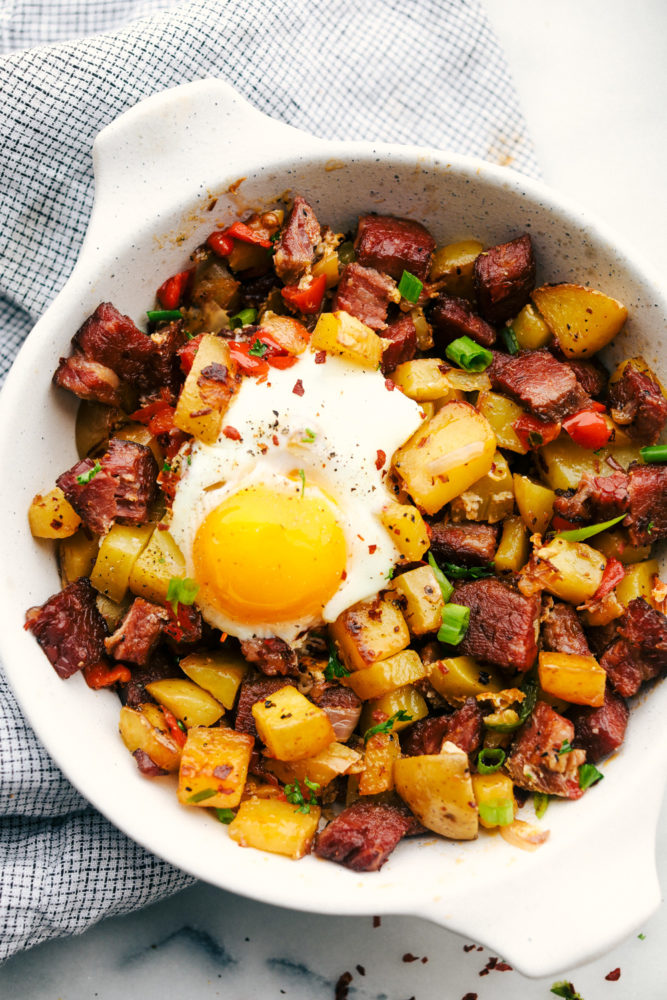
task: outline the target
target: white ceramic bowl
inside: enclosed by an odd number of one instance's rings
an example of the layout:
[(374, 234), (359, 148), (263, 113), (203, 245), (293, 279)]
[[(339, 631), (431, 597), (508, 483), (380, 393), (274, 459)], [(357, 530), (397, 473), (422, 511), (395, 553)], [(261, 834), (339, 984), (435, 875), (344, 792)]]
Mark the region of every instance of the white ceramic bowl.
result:
[[(401, 843), (380, 873), (358, 874), (310, 856), (298, 863), (236, 846), (217, 822), (177, 803), (171, 779), (143, 780), (117, 736), (118, 701), (107, 692), (92, 693), (79, 675), (63, 683), (22, 625), (27, 607), (42, 602), (60, 587), (51, 546), (33, 541), (25, 516), (30, 499), (76, 460), (73, 430), (76, 400), (51, 386), (51, 375), (77, 327), (101, 300), (109, 300), (139, 323), (163, 277), (183, 268), (190, 251), (218, 221), (227, 221), (289, 189), (304, 194), (322, 221), (344, 230), (369, 209), (423, 220), (440, 243), (474, 235), (488, 246), (527, 231), (533, 236), (541, 279), (588, 282), (628, 304), (631, 319), (615, 350), (618, 357), (640, 350), (654, 363), (664, 349), (667, 303), (643, 265), (601, 226), (543, 186), (506, 169), (425, 148), (321, 141), (260, 115), (221, 81), (201, 81), (156, 95), (127, 112), (99, 135), (94, 146), (96, 197), (86, 241), (71, 278), (28, 338), (0, 396), (0, 464), (4, 479), (0, 511), (3, 539), (0, 650), (9, 679), (30, 722), (60, 767), (81, 793), (125, 833), (159, 855), (208, 882), (271, 903), (324, 913), (420, 915), (485, 944), (527, 975), (545, 975), (586, 960), (613, 946), (649, 916), (661, 898), (654, 863), (655, 832), (667, 760), (667, 686), (661, 685), (634, 710), (624, 750), (604, 767), (606, 779), (578, 803), (552, 803), (544, 822), (552, 830), (549, 842), (532, 855), (513, 848), (495, 835), (464, 844), (428, 837)], [(235, 193), (229, 185), (245, 177)]]

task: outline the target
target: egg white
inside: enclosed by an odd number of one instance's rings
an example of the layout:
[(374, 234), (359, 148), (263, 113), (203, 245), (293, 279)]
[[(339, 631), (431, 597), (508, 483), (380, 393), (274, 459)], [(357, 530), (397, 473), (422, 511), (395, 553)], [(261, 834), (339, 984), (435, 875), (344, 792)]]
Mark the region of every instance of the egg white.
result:
[[(294, 472), (303, 469), (305, 488), (324, 496), (346, 537), (346, 577), (325, 607), (320, 621), (305, 618), (289, 622), (248, 625), (230, 618), (200, 600), (196, 601), (208, 623), (238, 638), (277, 636), (291, 642), (319, 621), (330, 622), (351, 605), (378, 592), (385, 585), (390, 571), (401, 556), (378, 517), (389, 496), (383, 481), (395, 450), (419, 427), (423, 418), (419, 405), (397, 390), (391, 391), (383, 375), (331, 356), (318, 365), (312, 352), (307, 350), (289, 370), (271, 369), (265, 383), (246, 377), (224, 416), (221, 434), (213, 446), (195, 442), (176, 492), (170, 529), (185, 558), (188, 576), (195, 576), (192, 553), (196, 532), (210, 512), (231, 495), (255, 483), (281, 490), (295, 490)], [(241, 440), (233, 440), (223, 434), (224, 427), (236, 429)], [(382, 454), (387, 457), (378, 470)]]

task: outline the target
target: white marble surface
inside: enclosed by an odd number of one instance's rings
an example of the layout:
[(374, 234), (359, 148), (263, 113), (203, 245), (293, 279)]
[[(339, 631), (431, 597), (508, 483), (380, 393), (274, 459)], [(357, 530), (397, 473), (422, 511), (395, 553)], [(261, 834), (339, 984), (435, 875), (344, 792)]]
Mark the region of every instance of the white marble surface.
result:
[[(219, 997), (241, 1000), (288, 997), (297, 1000), (333, 999), (336, 980), (345, 970), (353, 974), (349, 998), (400, 1000), (459, 1000), (470, 992), (484, 1000), (549, 998), (553, 978), (529, 981), (510, 971), (478, 975), (492, 955), (486, 951), (464, 951), (465, 940), (413, 918), (384, 918), (377, 929), (369, 918), (329, 918), (274, 909), (201, 885), (139, 913), (107, 921), (78, 938), (52, 942), (10, 960), (0, 971), (0, 997), (28, 1000), (155, 1000), (167, 997)], [(646, 252), (660, 271), (667, 267), (665, 179), (667, 175), (667, 75), (664, 62), (667, 8), (662, 0), (498, 0), (484, 1), (506, 52), (547, 181), (589, 207)], [(566, 973), (586, 1000), (663, 1000), (667, 995), (663, 959), (667, 930), (667, 907), (663, 907), (644, 927), (645, 940), (633, 936), (599, 961)], [(667, 808), (662, 809), (657, 864), (663, 886), (667, 886)], [(605, 975), (620, 966), (620, 981), (606, 982)], [(406, 952), (428, 961), (403, 962)]]

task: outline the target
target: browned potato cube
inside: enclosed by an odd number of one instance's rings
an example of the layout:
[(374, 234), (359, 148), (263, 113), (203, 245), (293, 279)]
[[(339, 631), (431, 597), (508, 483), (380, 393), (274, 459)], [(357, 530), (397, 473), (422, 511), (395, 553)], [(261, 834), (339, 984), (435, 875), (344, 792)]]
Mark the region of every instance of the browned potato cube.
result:
[(285, 855), (293, 859), (299, 859), (309, 852), (319, 821), (321, 811), (318, 806), (311, 805), (307, 813), (302, 813), (298, 807), (280, 799), (265, 798), (254, 798), (243, 801), (235, 818), (228, 828), (230, 838), (243, 847), (250, 847), (269, 852)]
[(335, 741), (335, 734), (327, 713), (311, 702), (293, 686), (288, 685), (253, 705), (252, 712), (260, 739), (264, 742), (270, 755), (282, 761), (295, 761), (313, 757)]
[(444, 603), (441, 590), (430, 566), (422, 566), (402, 574), (392, 581), (391, 589), (405, 600), (404, 615), (410, 631), (413, 635), (422, 635), (436, 630), (441, 626)]
[(396, 760), (400, 759), (401, 753), (398, 737), (391, 731), (390, 733), (378, 733), (370, 736), (366, 744), (363, 763), (364, 769), (359, 777), (359, 795), (373, 795), (391, 791), (394, 787), (393, 767)]
[(81, 520), (68, 501), (59, 487), (55, 487), (44, 495), (37, 494), (33, 499), (28, 511), (29, 526), (33, 537), (49, 539), (64, 539), (74, 535), (81, 524)]
[(378, 661), (364, 669), (353, 672), (344, 682), (363, 700), (376, 699), (392, 691), (413, 683), (425, 676), (427, 669), (416, 651), (408, 649), (400, 652), (388, 658)]
[(120, 713), (119, 727), (120, 735), (129, 752), (133, 754), (139, 749), (147, 754), (156, 766), (170, 772), (178, 770), (181, 756), (181, 746), (175, 741), (168, 728), (162, 709), (151, 703), (146, 703), (134, 708), (123, 706)]
[(389, 600), (379, 598), (362, 602), (343, 612), (330, 627), (331, 633), (339, 647), (346, 666), (352, 670), (361, 670), (378, 660), (386, 658), (408, 646), (410, 641), (410, 633), (404, 617), (397, 603)]
[(226, 728), (213, 728), (197, 727), (189, 730), (186, 742), (182, 752), (179, 774), (178, 797), (181, 804), (232, 809), (240, 803), (254, 742), (253, 736)]
[(206, 333), (200, 343), (191, 369), (183, 386), (174, 415), (174, 425), (207, 444), (213, 444), (219, 435), (223, 416), (238, 385), (236, 366), (231, 357), (228, 343), (222, 338)]
[(347, 745), (337, 742), (333, 742), (322, 751), (312, 757), (297, 761), (282, 761), (266, 757), (264, 766), (269, 771), (274, 774), (286, 785), (298, 780), (302, 785), (307, 777), (309, 781), (318, 783), (322, 788), (331, 783), (333, 779), (342, 774), (348, 774), (360, 769), (361, 754)]
[(395, 546), (409, 562), (419, 561), (429, 546), (429, 539), (426, 525), (421, 514), (414, 505), (397, 503), (390, 501), (384, 507), (381, 514), (381, 521), (391, 536)]
[(413, 756), (397, 760), (394, 765), (394, 779), (397, 792), (424, 826), (446, 837), (457, 840), (475, 839), (478, 834), (478, 813), (473, 790), (467, 754), (453, 743), (448, 741), (443, 744), (441, 754)]

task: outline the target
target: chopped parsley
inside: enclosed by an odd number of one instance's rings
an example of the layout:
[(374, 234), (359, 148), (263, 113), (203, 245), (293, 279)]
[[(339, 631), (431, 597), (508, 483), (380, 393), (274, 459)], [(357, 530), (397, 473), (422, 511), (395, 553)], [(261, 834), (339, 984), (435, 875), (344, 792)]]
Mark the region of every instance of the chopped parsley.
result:
[(338, 678), (349, 676), (350, 672), (341, 661), (338, 655), (337, 649), (333, 640), (330, 640), (328, 645), (329, 655), (327, 664), (324, 670), (324, 676), (326, 680), (331, 681)]
[(267, 352), (268, 348), (264, 343), (257, 338), (249, 349), (248, 354), (254, 357), (263, 358)]
[(444, 563), (442, 568), (447, 577), (451, 577), (455, 579), (466, 579), (475, 580), (489, 577), (494, 575), (494, 563), (490, 562), (483, 566), (462, 566), (450, 563)]
[(551, 993), (565, 1000), (583, 1000), (580, 994), (576, 991), (574, 986), (571, 982), (565, 981), (561, 981), (553, 984), (550, 990)]
[(178, 615), (178, 605), (192, 605), (199, 590), (199, 584), (195, 581), (188, 577), (182, 578), (172, 577), (169, 582), (167, 593), (167, 599), (171, 604), (175, 614)]
[(235, 817), (235, 814), (233, 810), (229, 808), (215, 808), (215, 813), (218, 820), (222, 823), (226, 825), (230, 824)]
[(306, 796), (297, 778), (293, 784), (287, 784), (284, 789), (287, 800), (292, 804), (299, 806), (298, 812), (308, 814), (312, 805), (318, 805), (316, 794), (320, 789), (320, 783), (312, 782), (305, 776), (304, 783), (306, 790)]
[(197, 803), (204, 801), (218, 794), (217, 790), (213, 788), (207, 788), (193, 794), (187, 799), (188, 802)]
[(603, 779), (604, 775), (592, 764), (581, 764), (578, 770), (579, 782), (579, 786), (582, 790), (586, 790), (594, 784)]
[(568, 740), (564, 740), (560, 748), (557, 752), (557, 756), (559, 757), (572, 752), (573, 748), (571, 744)]
[(94, 477), (103, 469), (101, 465), (97, 460), (93, 467), (84, 473), (77, 475), (76, 480), (79, 485), (85, 485), (91, 482)]
[(306, 478), (304, 469), (298, 469), (298, 475), (301, 481), (301, 497), (303, 498), (305, 492), (305, 488)]
[(391, 732), (396, 722), (408, 722), (412, 720), (412, 715), (408, 714), (404, 709), (400, 709), (385, 721), (378, 724), (368, 729), (364, 734), (364, 742), (367, 742), (371, 736), (381, 733), (386, 733)]
[(643, 941), (644, 940), (646, 939), (646, 935), (642, 932), (637, 935), (638, 939)]
[(648, 534), (652, 534), (653, 533), (654, 525), (654, 521), (652, 520), (648, 523), (647, 530)]
[(316, 438), (316, 433), (312, 430), (310, 428), (306, 428), (303, 435), (301, 439), (302, 443), (313, 443)]
[(173, 469), (169, 461), (165, 460), (162, 467), (162, 472), (169, 472)]

